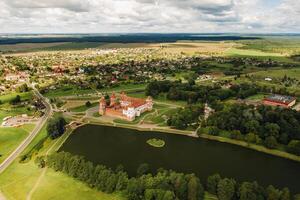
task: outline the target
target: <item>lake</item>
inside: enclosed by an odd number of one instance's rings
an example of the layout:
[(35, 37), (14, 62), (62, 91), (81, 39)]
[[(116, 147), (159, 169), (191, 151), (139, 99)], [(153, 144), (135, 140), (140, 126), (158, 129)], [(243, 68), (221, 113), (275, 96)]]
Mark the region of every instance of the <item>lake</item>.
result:
[[(154, 132), (141, 132), (136, 130), (112, 127), (92, 125), (85, 125), (75, 130), (63, 145), (60, 150), (83, 156), (94, 163), (101, 164), (114, 168), (120, 164), (122, 164), (130, 176), (134, 176), (139, 165), (143, 163), (148, 163), (154, 173), (159, 168), (172, 169), (178, 172), (191, 173), (195, 173), (205, 184), (207, 176), (217, 173), (224, 177), (234, 178), (239, 181), (257, 181), (262, 185), (266, 186), (271, 184), (279, 188), (287, 187), (294, 193), (300, 193), (300, 163), (238, 146), (209, 140), (195, 138), (179, 135)], [(147, 144), (147, 139), (157, 138), (164, 140), (166, 144), (163, 148), (156, 148)]]

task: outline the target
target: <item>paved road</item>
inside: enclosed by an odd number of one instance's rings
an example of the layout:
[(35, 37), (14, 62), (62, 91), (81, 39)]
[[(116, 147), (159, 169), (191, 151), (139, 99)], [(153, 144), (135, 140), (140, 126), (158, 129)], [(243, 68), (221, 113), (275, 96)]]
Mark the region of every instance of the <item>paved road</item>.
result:
[(41, 95), (37, 89), (33, 86), (32, 87), (34, 92), (36, 96), (38, 96), (42, 101), (46, 107), (46, 110), (44, 115), (39, 121), (34, 129), (24, 141), (16, 148), (14, 152), (11, 153), (9, 157), (0, 164), (0, 173), (1, 173), (11, 164), (30, 143), (32, 141), (42, 128), (52, 113), (52, 109), (51, 105), (46, 98)]

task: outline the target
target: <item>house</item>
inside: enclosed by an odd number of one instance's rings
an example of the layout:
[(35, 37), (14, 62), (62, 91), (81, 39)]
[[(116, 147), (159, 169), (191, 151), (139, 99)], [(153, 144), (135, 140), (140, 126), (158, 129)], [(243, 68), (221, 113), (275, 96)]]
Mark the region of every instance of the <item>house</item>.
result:
[(147, 99), (128, 97), (123, 91), (122, 94), (118, 97), (113, 93), (110, 97), (110, 103), (108, 106), (104, 97), (101, 98), (99, 104), (99, 114), (102, 115), (111, 116), (121, 118), (130, 121), (132, 121), (143, 113), (147, 111), (151, 111), (153, 108), (153, 101), (151, 97), (148, 97)]
[(22, 82), (26, 82), (29, 77), (29, 75), (24, 72), (18, 72), (20, 73), (12, 74), (8, 74), (5, 76), (5, 80), (8, 81), (15, 81)]
[(295, 97), (279, 95), (278, 94), (274, 94), (267, 97), (263, 100), (263, 104), (266, 105), (275, 106), (279, 106), (287, 108), (289, 108), (293, 107), (296, 103), (296, 99)]

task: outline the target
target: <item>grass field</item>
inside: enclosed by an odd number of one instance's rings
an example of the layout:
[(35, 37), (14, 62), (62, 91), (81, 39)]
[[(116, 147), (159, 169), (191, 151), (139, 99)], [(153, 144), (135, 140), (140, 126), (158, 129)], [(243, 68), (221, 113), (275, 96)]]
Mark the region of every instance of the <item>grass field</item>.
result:
[(267, 77), (274, 78), (283, 78), (285, 75), (289, 77), (299, 79), (300, 81), (300, 68), (296, 68), (292, 69), (283, 69), (271, 70), (261, 71), (253, 73), (250, 74), (256, 76), (263, 78)]
[(71, 108), (70, 111), (75, 112), (84, 112), (88, 109), (98, 105), (98, 102), (93, 102), (95, 103), (92, 103), (90, 107), (87, 107), (85, 104), (80, 106)]
[(246, 49), (252, 49), (267, 52), (277, 53), (289, 55), (298, 54), (300, 53), (300, 37), (289, 37), (291, 38), (285, 37), (268, 37), (270, 38), (265, 38), (262, 40), (252, 40), (240, 41), (244, 46), (241, 48)]
[(12, 91), (12, 93), (4, 95), (2, 95), (0, 96), (0, 100), (3, 104), (7, 103), (18, 95), (21, 97), (21, 100), (28, 100), (32, 98), (32, 94), (31, 92), (19, 93), (13, 93)]
[(29, 125), (24, 125), (20, 127), (16, 128), (0, 128), (0, 155), (1, 155), (0, 159), (0, 163), (6, 159), (9, 154), (13, 152), (16, 147), (26, 138), (31, 130), (33, 130), (34, 126), (35, 125), (27, 124)]
[(233, 56), (244, 56), (261, 57), (284, 57), (284, 55), (279, 53), (265, 52), (259, 50), (243, 49), (232, 48), (226, 51), (226, 55)]
[[(41, 180), (37, 187), (37, 190), (33, 193), (32, 200), (38, 200), (42, 199), (45, 200), (62, 199), (71, 200), (75, 199), (100, 200), (120, 200), (125, 199), (119, 194), (106, 194), (90, 188), (84, 184), (62, 173), (55, 172), (48, 168), (45, 175)], [(46, 140), (41, 148), (27, 163), (19, 163), (19, 157), (0, 175), (0, 189), (8, 200), (25, 200), (27, 195), (36, 183), (42, 172), (34, 163), (35, 156), (44, 155), (47, 150), (57, 141), (55, 140)], [(47, 135), (45, 127), (42, 130), (38, 135), (25, 150), (22, 154), (23, 155), (33, 150)]]

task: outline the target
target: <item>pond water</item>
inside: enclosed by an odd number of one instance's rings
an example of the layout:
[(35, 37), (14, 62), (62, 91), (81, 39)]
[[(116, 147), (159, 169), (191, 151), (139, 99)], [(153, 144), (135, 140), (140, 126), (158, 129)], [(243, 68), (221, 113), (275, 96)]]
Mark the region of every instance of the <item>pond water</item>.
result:
[[(272, 184), (277, 187), (288, 187), (293, 193), (300, 193), (300, 163), (259, 152), (234, 145), (179, 135), (159, 133), (160, 132), (141, 132), (136, 130), (112, 127), (92, 125), (86, 125), (75, 130), (73, 134), (69, 137), (60, 150), (83, 156), (94, 163), (101, 164), (114, 168), (120, 164), (124, 166), (129, 175), (134, 176), (139, 165), (147, 162), (154, 173), (159, 168), (172, 169), (178, 172), (193, 173), (199, 176), (203, 183), (210, 174), (219, 173), (224, 177), (234, 178), (239, 181), (257, 181), (264, 186)], [(156, 148), (148, 145), (146, 141), (153, 138), (161, 139), (165, 141), (165, 146), (162, 148)]]

